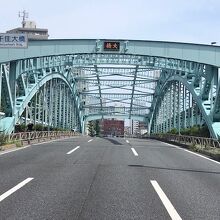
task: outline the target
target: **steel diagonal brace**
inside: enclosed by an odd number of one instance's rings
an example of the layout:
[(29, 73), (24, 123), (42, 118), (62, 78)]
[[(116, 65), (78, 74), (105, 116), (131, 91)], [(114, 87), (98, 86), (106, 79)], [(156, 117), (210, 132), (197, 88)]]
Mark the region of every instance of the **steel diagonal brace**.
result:
[(98, 83), (98, 87), (99, 91), (100, 100), (101, 112), (103, 109), (102, 98), (101, 87), (99, 74), (98, 70), (97, 65), (94, 65), (95, 70)]
[(4, 65), (0, 64), (0, 110), (2, 110), (1, 107), (1, 100), (2, 86), (2, 80), (3, 70), (3, 66)]
[(133, 101), (135, 89), (135, 85), (137, 76), (138, 68), (140, 66), (137, 65), (135, 69), (134, 76), (134, 80), (132, 89), (131, 98), (130, 109), (129, 114), (129, 118), (131, 118), (132, 107), (133, 105)]
[(217, 76), (218, 72), (218, 68), (210, 66), (205, 67), (207, 68), (206, 77), (205, 75), (205, 80), (201, 93), (202, 100), (208, 100), (211, 87), (211, 82), (213, 78), (214, 74), (216, 74)]
[(215, 101), (213, 111), (213, 121), (216, 122), (220, 122), (220, 84), (218, 84), (218, 87), (216, 93)]
[(9, 100), (10, 102), (10, 106), (12, 110), (13, 108), (13, 100), (10, 86), (9, 77), (9, 71), (5, 63), (4, 65), (3, 63), (2, 67), (2, 71), (1, 69), (2, 73), (2, 77), (4, 77), (6, 82), (7, 91)]

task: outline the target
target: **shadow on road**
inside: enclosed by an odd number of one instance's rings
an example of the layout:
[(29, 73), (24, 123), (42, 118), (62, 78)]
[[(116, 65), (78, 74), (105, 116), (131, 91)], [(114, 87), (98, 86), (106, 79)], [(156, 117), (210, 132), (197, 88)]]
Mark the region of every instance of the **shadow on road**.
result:
[(127, 165), (130, 167), (144, 168), (155, 169), (165, 170), (172, 171), (176, 171), (191, 172), (201, 173), (212, 174), (220, 174), (220, 172), (214, 171), (210, 171), (196, 170), (186, 169), (170, 168), (159, 167), (149, 166), (142, 165), (136, 164), (132, 165)]
[(123, 144), (119, 142), (114, 139), (108, 138), (102, 138), (106, 140), (107, 140), (113, 144), (116, 145), (123, 145)]

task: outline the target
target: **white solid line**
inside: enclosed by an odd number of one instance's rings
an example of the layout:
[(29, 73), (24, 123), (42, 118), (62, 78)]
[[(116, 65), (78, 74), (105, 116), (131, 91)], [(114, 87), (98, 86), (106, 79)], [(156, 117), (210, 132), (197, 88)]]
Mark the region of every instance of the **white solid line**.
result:
[(176, 148), (187, 152), (193, 154), (202, 158), (210, 161), (215, 163), (220, 164), (220, 162), (216, 161), (205, 156), (199, 154), (186, 149), (170, 144), (162, 142), (164, 143), (164, 144), (175, 147)]
[(87, 142), (89, 142), (93, 141), (93, 139), (91, 139)]
[(126, 140), (127, 143), (129, 143), (129, 140)]
[(220, 165), (220, 162), (214, 160), (206, 157), (197, 153), (184, 149), (181, 149), (187, 152), (195, 155), (207, 160), (211, 161)]
[(20, 183), (18, 184), (14, 187), (6, 192), (0, 196), (0, 202), (2, 201), (9, 196), (22, 187), (35, 178), (28, 178), (26, 179)]
[(15, 149), (12, 150), (8, 150), (5, 152), (0, 153), (0, 156), (6, 154), (17, 151), (22, 150), (31, 146), (32, 145), (27, 145), (27, 146)]
[(54, 142), (58, 140), (52, 140), (50, 141), (43, 142), (32, 144), (33, 145), (41, 145)]
[(68, 138), (56, 139), (52, 140), (43, 142), (41, 142), (33, 144), (31, 145), (40, 145), (54, 142), (59, 141), (61, 141), (66, 139), (70, 139), (73, 137), (66, 137)]
[[(29, 145), (15, 149), (11, 150), (7, 150), (6, 152), (2, 152), (1, 151), (0, 156), (6, 154), (17, 151), (25, 149), (34, 145), (39, 145), (48, 143), (52, 142), (59, 141), (66, 139), (69, 139), (69, 137), (66, 138), (60, 139), (50, 140), (52, 141), (42, 142), (38, 143)], [(70, 138), (74, 138), (72, 137), (70, 137)]]
[(132, 151), (135, 156), (138, 156), (138, 154), (134, 148), (131, 148)]
[(181, 148), (172, 144), (167, 143), (163, 142), (161, 142), (169, 146), (171, 146), (177, 148), (177, 149), (181, 149)]
[(77, 147), (65, 154), (70, 154), (74, 152), (76, 150), (80, 148), (80, 146), (77, 146)]
[(179, 215), (170, 201), (159, 185), (156, 180), (150, 180), (150, 181), (158, 195), (166, 209), (170, 216), (172, 220), (182, 220), (182, 219)]

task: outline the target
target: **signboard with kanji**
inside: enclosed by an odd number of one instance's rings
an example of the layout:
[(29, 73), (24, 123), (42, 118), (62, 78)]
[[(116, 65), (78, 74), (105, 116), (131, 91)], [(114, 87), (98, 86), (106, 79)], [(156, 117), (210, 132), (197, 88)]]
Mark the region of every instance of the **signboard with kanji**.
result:
[(104, 50), (107, 51), (119, 51), (120, 49), (120, 42), (105, 41), (104, 44)]
[(20, 34), (4, 33), (0, 33), (0, 48), (27, 48), (28, 44), (28, 39), (27, 34)]

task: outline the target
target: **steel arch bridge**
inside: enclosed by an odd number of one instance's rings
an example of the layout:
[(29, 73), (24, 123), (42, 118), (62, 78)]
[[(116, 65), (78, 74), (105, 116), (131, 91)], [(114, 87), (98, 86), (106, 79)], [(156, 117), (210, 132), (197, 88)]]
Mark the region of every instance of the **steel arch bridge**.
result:
[[(0, 130), (9, 133), (13, 131), (16, 124), (23, 122), (27, 123), (32, 122), (62, 128), (77, 129), (83, 133), (86, 121), (104, 118), (128, 118), (147, 122), (150, 133), (167, 132), (174, 128), (180, 129), (206, 124), (213, 138), (220, 138), (220, 47), (216, 46), (182, 43), (129, 40), (83, 40), (60, 40), (30, 41), (27, 49), (0, 48)], [(118, 50), (105, 50), (105, 42), (115, 44)]]

